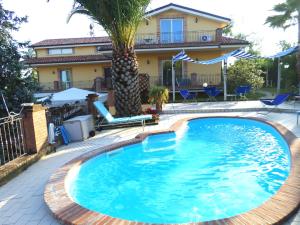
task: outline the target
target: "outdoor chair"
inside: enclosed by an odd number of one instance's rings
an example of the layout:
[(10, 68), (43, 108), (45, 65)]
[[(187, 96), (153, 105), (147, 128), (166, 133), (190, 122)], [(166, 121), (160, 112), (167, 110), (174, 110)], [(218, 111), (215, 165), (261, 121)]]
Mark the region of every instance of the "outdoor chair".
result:
[(182, 97), (183, 97), (184, 101), (184, 102), (188, 100), (196, 100), (197, 94), (198, 93), (192, 93), (187, 90), (180, 90), (179, 92)]
[(260, 100), (264, 105), (269, 106), (274, 106), (268, 113), (272, 112), (272, 110), (273, 110), (288, 99), (290, 95), (291, 94), (279, 94), (273, 99), (260, 99)]
[(206, 87), (205, 86), (204, 91), (208, 96), (209, 97), (208, 101), (216, 101), (216, 96), (217, 96), (222, 92), (215, 87)]
[(240, 98), (241, 99), (247, 100), (246, 94), (248, 94), (250, 92), (251, 88), (251, 86), (249, 85), (245, 85), (243, 86), (238, 86), (235, 90), (236, 96)]
[[(141, 124), (143, 127), (144, 130), (145, 122), (148, 120), (152, 120), (152, 115), (144, 115), (128, 117), (116, 118), (113, 117), (110, 113), (105, 107), (102, 102), (98, 101), (97, 101), (93, 103), (99, 113), (104, 117), (102, 121), (101, 120), (97, 127), (106, 127), (114, 125), (125, 125), (123, 126), (130, 125)], [(103, 124), (104, 120), (106, 120), (107, 124)]]

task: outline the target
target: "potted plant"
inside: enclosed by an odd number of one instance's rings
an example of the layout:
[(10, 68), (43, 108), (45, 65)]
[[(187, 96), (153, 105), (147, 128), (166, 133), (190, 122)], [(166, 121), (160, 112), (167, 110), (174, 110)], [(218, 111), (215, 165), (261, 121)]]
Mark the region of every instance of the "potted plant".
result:
[(150, 121), (154, 124), (158, 124), (159, 120), (159, 115), (156, 109), (148, 108), (144, 111), (144, 114), (151, 114), (152, 116), (152, 121)]
[(149, 92), (149, 102), (156, 105), (156, 108), (157, 112), (161, 112), (162, 110), (162, 106), (163, 104), (168, 102), (169, 98), (169, 91), (166, 87), (160, 86), (152, 86)]

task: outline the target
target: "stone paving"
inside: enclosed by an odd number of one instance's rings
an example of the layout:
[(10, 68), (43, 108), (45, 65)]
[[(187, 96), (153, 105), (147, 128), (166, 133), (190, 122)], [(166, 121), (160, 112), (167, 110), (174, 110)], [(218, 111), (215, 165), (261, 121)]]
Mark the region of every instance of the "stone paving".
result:
[[(134, 127), (136, 128), (116, 129), (101, 132), (93, 138), (83, 142), (79, 142), (60, 147), (56, 152), (46, 156), (8, 183), (0, 188), (0, 225), (54, 225), (59, 224), (52, 216), (45, 204), (43, 198), (43, 194), (46, 183), (53, 172), (67, 162), (76, 157), (82, 154), (106, 145), (120, 141), (129, 139), (134, 137), (143, 131), (141, 127)], [(252, 116), (263, 117), (267, 119), (275, 121), (283, 125), (300, 137), (300, 128), (296, 124), (296, 114), (292, 113), (272, 113), (268, 115), (261, 115), (254, 112), (246, 112), (242, 113), (222, 113), (198, 114), (202, 116), (214, 115), (218, 116), (222, 115), (239, 116)], [(190, 114), (174, 114), (172, 115), (162, 115), (161, 120), (159, 125), (146, 127), (145, 131), (160, 129), (166, 129), (178, 119), (188, 116)], [(300, 224), (300, 211), (298, 214), (284, 225), (293, 225)]]

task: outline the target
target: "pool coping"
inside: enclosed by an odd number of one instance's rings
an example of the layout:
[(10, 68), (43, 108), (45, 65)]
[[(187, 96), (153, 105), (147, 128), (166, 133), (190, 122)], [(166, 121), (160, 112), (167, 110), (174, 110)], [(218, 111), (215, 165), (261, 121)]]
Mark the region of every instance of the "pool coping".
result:
[(141, 142), (150, 135), (174, 132), (180, 129), (182, 125), (190, 120), (203, 118), (231, 118), (250, 119), (266, 123), (274, 127), (284, 138), (290, 147), (291, 165), (290, 174), (278, 192), (261, 205), (256, 208), (244, 213), (232, 217), (216, 220), (204, 222), (199, 222), (183, 223), (186, 225), (207, 225), (222, 224), (226, 225), (237, 224), (251, 225), (260, 224), (280, 224), (285, 221), (296, 212), (300, 205), (300, 138), (298, 138), (289, 130), (280, 124), (263, 119), (254, 117), (228, 116), (203, 116), (192, 116), (177, 121), (168, 129), (138, 134), (135, 138), (125, 141), (120, 142), (103, 147), (84, 154), (70, 161), (61, 167), (55, 172), (51, 176), (46, 186), (44, 193), (44, 199), (46, 204), (56, 219), (65, 224), (79, 224), (95, 224), (140, 225), (155, 225), (152, 223), (146, 223), (134, 221), (129, 221), (112, 217), (107, 215), (92, 211), (79, 205), (72, 200), (67, 193), (65, 186), (65, 180), (70, 170), (78, 167), (83, 163), (92, 158), (103, 153), (112, 151), (121, 147)]

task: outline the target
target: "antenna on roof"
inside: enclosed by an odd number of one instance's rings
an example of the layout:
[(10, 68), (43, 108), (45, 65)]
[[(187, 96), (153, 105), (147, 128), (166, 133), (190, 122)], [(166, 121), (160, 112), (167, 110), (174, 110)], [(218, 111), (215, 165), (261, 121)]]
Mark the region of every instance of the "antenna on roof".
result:
[(94, 25), (91, 23), (90, 22), (89, 29), (90, 29), (89, 33), (90, 37), (94, 37), (95, 36), (94, 31)]

